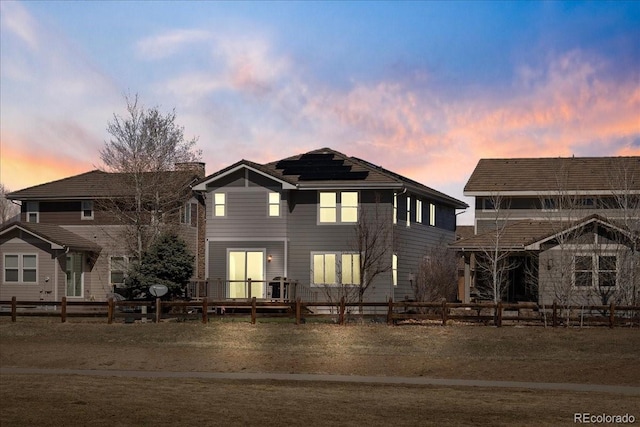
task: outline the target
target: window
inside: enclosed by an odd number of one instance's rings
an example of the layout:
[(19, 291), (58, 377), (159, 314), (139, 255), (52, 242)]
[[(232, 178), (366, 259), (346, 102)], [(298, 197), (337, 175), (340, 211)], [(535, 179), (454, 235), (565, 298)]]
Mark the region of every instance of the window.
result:
[(416, 200), (416, 222), (418, 223), (422, 223), (422, 201), (420, 200)]
[(577, 255), (574, 260), (574, 286), (579, 288), (598, 287), (615, 287), (617, 282), (617, 259), (615, 255)]
[(333, 285), (337, 284), (336, 267), (336, 253), (321, 253), (319, 254), (312, 254), (313, 260), (313, 284), (320, 285)]
[(485, 211), (496, 211), (495, 201), (494, 198), (483, 198), (482, 201), (482, 210)]
[(331, 252), (325, 253), (315, 252), (311, 254), (312, 256), (312, 285), (359, 285), (361, 280), (360, 275), (360, 256), (358, 253), (340, 252)]
[(343, 253), (341, 256), (341, 283), (351, 285), (360, 285), (360, 255), (352, 253)]
[(436, 226), (436, 205), (432, 203), (429, 206), (429, 225), (432, 226)]
[(4, 259), (4, 283), (36, 283), (38, 275), (37, 272), (37, 254), (5, 254)]
[(341, 192), (341, 222), (346, 223), (356, 223), (358, 220), (358, 192)]
[(191, 222), (191, 203), (187, 203), (182, 206), (181, 210), (181, 214), (180, 221), (183, 224), (190, 224)]
[(392, 256), (392, 278), (393, 286), (397, 286), (398, 284), (398, 258), (397, 254), (394, 253)]
[(358, 220), (358, 192), (319, 192), (319, 223), (356, 223)]
[(86, 220), (90, 220), (94, 219), (94, 205), (93, 201), (82, 201), (81, 204), (81, 219)]
[(226, 194), (224, 193), (214, 193), (214, 210), (213, 212), (215, 217), (222, 217), (226, 216)]
[(281, 198), (280, 193), (274, 192), (268, 193), (268, 215), (271, 217), (280, 217), (280, 206)]
[(397, 219), (398, 217), (397, 213), (398, 209), (397, 200), (397, 193), (394, 193), (393, 204), (393, 224), (397, 224)]
[(27, 209), (26, 216), (27, 222), (38, 223), (39, 221), (39, 203), (37, 202), (27, 202)]
[(558, 204), (556, 200), (554, 199), (549, 198), (545, 198), (542, 202), (542, 210), (545, 211), (557, 211), (558, 209)]
[(112, 256), (110, 259), (110, 283), (113, 285), (120, 286), (124, 285), (124, 282), (128, 268), (128, 259), (123, 256)]
[(411, 209), (411, 199), (408, 195), (407, 197), (406, 214), (406, 226), (409, 227), (410, 227)]

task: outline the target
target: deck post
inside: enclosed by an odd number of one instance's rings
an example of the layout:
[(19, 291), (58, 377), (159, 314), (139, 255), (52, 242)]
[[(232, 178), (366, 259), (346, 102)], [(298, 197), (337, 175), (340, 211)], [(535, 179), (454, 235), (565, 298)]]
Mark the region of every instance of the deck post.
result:
[(247, 293), (248, 297), (248, 301), (252, 299), (252, 279), (250, 278), (248, 278), (246, 283), (245, 284), (248, 288)]
[(16, 322), (17, 312), (17, 299), (14, 295), (11, 300), (11, 321), (15, 323)]
[(66, 322), (67, 308), (67, 300), (66, 296), (63, 296), (61, 302), (61, 322), (64, 323)]
[(107, 312), (108, 320), (107, 318), (108, 324), (112, 324), (113, 323), (114, 311), (114, 299), (111, 297), (110, 297), (107, 302), (107, 306), (108, 310)]
[(299, 325), (301, 322), (301, 298), (297, 296), (295, 305), (296, 321), (296, 325)]
[(256, 297), (254, 297), (252, 298), (251, 307), (251, 324), (255, 324), (256, 322)]
[(207, 297), (204, 297), (202, 300), (202, 323), (206, 324), (207, 322), (208, 324), (208, 304)]
[(615, 305), (612, 301), (610, 305), (609, 318), (609, 328), (614, 328), (615, 322)]

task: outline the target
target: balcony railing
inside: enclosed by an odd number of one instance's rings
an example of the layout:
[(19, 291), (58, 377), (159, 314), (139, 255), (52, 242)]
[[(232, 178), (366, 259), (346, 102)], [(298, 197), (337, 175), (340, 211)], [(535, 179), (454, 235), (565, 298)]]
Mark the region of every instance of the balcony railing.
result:
[(250, 300), (254, 297), (260, 300), (277, 301), (295, 301), (298, 297), (306, 301), (318, 301), (317, 291), (312, 289), (296, 280), (290, 280), (283, 277), (279, 277), (269, 281), (261, 280), (253, 280), (250, 278), (246, 280), (227, 280), (217, 279), (200, 281), (196, 280), (189, 283), (187, 290), (187, 297), (198, 300), (206, 297), (212, 300)]

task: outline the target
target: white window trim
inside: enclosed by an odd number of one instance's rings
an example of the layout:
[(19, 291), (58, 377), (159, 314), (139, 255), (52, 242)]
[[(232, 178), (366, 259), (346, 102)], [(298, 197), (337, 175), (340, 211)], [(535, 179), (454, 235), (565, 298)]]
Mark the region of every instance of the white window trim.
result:
[[(39, 223), (39, 202), (26, 202), (26, 222)], [(31, 214), (35, 214), (36, 221), (30, 221), (30, 218)], [(35, 210), (31, 210), (34, 209), (35, 207)]]
[[(358, 255), (358, 253), (353, 251), (312, 251), (310, 254), (310, 287), (338, 287), (345, 286), (356, 287), (361, 285), (361, 282), (357, 284), (350, 283), (348, 284), (343, 283), (342, 278), (342, 270), (341, 265), (342, 255)], [(314, 279), (314, 255), (334, 255), (336, 260), (335, 271), (336, 283), (316, 283)]]
[[(361, 205), (361, 196), (359, 191), (346, 191), (318, 191), (317, 206), (317, 225), (350, 225), (357, 224), (359, 220)], [(336, 203), (335, 207), (322, 207), (320, 202), (322, 193), (330, 193), (335, 195), (336, 199)], [(347, 206), (342, 204), (342, 193), (352, 193), (356, 194), (357, 200), (356, 206)], [(335, 209), (335, 213), (336, 221), (321, 221), (321, 209)], [(343, 221), (343, 208), (355, 208), (356, 210), (356, 221)]]
[[(616, 267), (615, 271), (616, 275), (616, 284), (613, 288), (618, 289), (619, 285), (620, 265), (621, 260), (617, 253), (608, 251), (602, 252), (587, 251), (581, 252), (579, 251), (575, 253), (572, 265), (572, 289), (577, 290), (585, 290), (583, 291), (598, 289), (600, 288), (599, 281), (600, 268), (599, 261), (599, 256), (612, 256), (616, 258)], [(588, 257), (592, 257), (592, 270), (590, 270), (592, 274), (592, 281), (591, 285), (585, 286), (580, 286), (576, 285), (576, 256)], [(611, 270), (603, 270), (607, 272)]]
[[(38, 285), (39, 263), (39, 258), (37, 253), (5, 253), (2, 255), (3, 269), (3, 283), (9, 285)], [(7, 270), (6, 259), (7, 256), (18, 256), (18, 281), (7, 281), (6, 274)], [(36, 261), (35, 272), (36, 280), (32, 281), (24, 282), (24, 256), (35, 256), (35, 263)], [(27, 269), (32, 270), (32, 267)]]
[[(222, 218), (227, 216), (227, 193), (223, 192), (214, 192), (213, 195), (212, 212), (212, 216), (218, 218)], [(222, 195), (223, 199), (222, 203), (218, 203), (216, 200), (216, 195)], [(220, 215), (217, 214), (217, 209), (218, 205), (222, 207), (223, 213)]]
[(398, 283), (398, 257), (397, 253), (393, 253), (392, 256), (392, 283), (394, 287), (397, 287)]
[[(276, 218), (281, 217), (282, 208), (281, 204), (282, 200), (281, 194), (278, 192), (268, 192), (267, 195), (267, 216), (272, 218)], [(277, 206), (278, 214), (273, 216), (271, 208)], [(276, 204), (276, 202), (272, 202), (271, 197), (273, 195), (278, 195), (278, 200)]]
[[(81, 210), (80, 214), (81, 216), (81, 220), (93, 220), (94, 218), (94, 202), (92, 201), (88, 201), (84, 200), (86, 201), (81, 201)], [(90, 211), (90, 215), (89, 216), (85, 216), (85, 211)], [(91, 207), (88, 209), (84, 208), (86, 203), (87, 204)]]
[(397, 224), (398, 216), (398, 209), (397, 198), (398, 194), (396, 193), (394, 193), (393, 198), (393, 224), (395, 225)]
[(407, 196), (406, 201), (406, 227), (410, 227), (411, 219), (411, 197), (409, 196)]
[(429, 206), (429, 225), (435, 227), (436, 225), (436, 206), (434, 203), (430, 203)]
[(418, 199), (416, 199), (416, 223), (422, 224), (423, 220), (423, 209), (422, 211), (423, 204), (422, 200)]

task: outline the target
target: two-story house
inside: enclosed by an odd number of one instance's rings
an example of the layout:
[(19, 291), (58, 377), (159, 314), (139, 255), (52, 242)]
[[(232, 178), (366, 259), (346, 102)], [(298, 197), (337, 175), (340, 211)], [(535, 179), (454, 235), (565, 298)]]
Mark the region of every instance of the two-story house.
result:
[(529, 300), (550, 305), (554, 300), (567, 305), (584, 304), (632, 303), (638, 301), (639, 277), (638, 247), (640, 232), (640, 157), (616, 157), (582, 158), (563, 158), (481, 159), (464, 188), (464, 195), (475, 197), (475, 214), (474, 235), (460, 240), (452, 246), (465, 257), (465, 301), (474, 296), (489, 300), (495, 290), (499, 291), (498, 300), (520, 301)]
[[(8, 299), (14, 296), (21, 300), (37, 300), (58, 301), (63, 297), (80, 300), (105, 300), (115, 287), (123, 284), (128, 265), (135, 256), (127, 240), (129, 226), (122, 217), (128, 214), (127, 203), (134, 197), (126, 175), (95, 170), (89, 172), (9, 193), (6, 197), (21, 205), (20, 221), (6, 224), (0, 227), (0, 299)], [(156, 178), (181, 190), (166, 212), (158, 212), (155, 219), (175, 225), (175, 229), (196, 256), (195, 276), (204, 279), (204, 201), (189, 187), (204, 176), (204, 164), (178, 164), (175, 171), (162, 172)]]
[(391, 297), (395, 299), (413, 299), (411, 280), (427, 248), (437, 245), (445, 246), (455, 240), (456, 210), (468, 207), (465, 203), (412, 180), (360, 159), (348, 156), (328, 148), (324, 148), (262, 165), (244, 159), (207, 177), (193, 188), (206, 194), (206, 276), (209, 280), (210, 294), (228, 298), (269, 297), (268, 282), (281, 277), (296, 282), (308, 291), (303, 297), (319, 300), (331, 298), (336, 289), (359, 287), (366, 278), (359, 277), (362, 249), (358, 244), (358, 237), (369, 231), (388, 229), (390, 233), (382, 240), (385, 266), (367, 289), (364, 298), (368, 301), (384, 301)]

